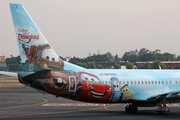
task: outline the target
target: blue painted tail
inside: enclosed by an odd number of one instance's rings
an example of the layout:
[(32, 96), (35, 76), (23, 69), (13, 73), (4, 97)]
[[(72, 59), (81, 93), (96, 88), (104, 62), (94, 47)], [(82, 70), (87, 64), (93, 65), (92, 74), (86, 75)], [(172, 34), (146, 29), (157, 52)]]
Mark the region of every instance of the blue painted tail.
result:
[(33, 72), (48, 68), (50, 68), (53, 70), (64, 70), (64, 69), (68, 70), (72, 70), (77, 71), (82, 68), (72, 64), (65, 62), (59, 58), (50, 45), (37, 26), (25, 9), (21, 4), (18, 4), (10, 3), (10, 8), (14, 25), (15, 29), (16, 37), (21, 58), (21, 62), (24, 63), (24, 68), (23, 66), (24, 71)]

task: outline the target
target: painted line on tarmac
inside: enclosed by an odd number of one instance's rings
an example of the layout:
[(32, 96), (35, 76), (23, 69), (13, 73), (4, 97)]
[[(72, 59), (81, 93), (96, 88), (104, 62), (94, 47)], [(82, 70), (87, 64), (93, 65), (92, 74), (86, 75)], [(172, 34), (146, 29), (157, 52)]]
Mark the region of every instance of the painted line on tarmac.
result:
[[(100, 107), (91, 108), (83, 109), (75, 110), (71, 111), (73, 110), (68, 111), (64, 111), (50, 112), (45, 112), (34, 114), (35, 115), (48, 115), (57, 114), (70, 113), (80, 112), (94, 110), (105, 109), (105, 107), (105, 106), (98, 106)], [(106, 106), (106, 107), (111, 107), (115, 105), (110, 105)]]
[(165, 104), (170, 107), (171, 106), (180, 106), (179, 104), (174, 104), (176, 103), (172, 104)]
[(106, 104), (99, 104), (85, 103), (48, 103), (46, 104), (41, 105), (44, 106), (59, 106), (57, 107), (62, 106), (62, 107), (67, 106), (78, 106), (76, 107), (81, 106), (83, 106), (81, 107), (86, 106), (95, 106), (93, 107), (100, 106), (106, 106)]
[(36, 98), (44, 101), (38, 103), (25, 105), (16, 106), (10, 107), (0, 108), (0, 110), (13, 109), (17, 108), (30, 107), (44, 104), (48, 102), (48, 100), (46, 99)]
[(96, 110), (103, 109), (115, 106), (114, 103), (113, 105), (103, 106), (92, 108), (84, 109), (74, 110), (64, 111), (50, 112), (41, 112), (34, 114), (28, 113), (30, 114), (26, 113), (28, 114), (20, 114), (5, 116), (0, 116), (0, 118), (5, 118), (8, 117), (9, 118), (18, 117), (16, 116), (21, 117), (33, 116), (37, 115), (35, 116), (42, 115), (46, 115), (61, 114), (70, 113), (81, 112), (85, 111)]

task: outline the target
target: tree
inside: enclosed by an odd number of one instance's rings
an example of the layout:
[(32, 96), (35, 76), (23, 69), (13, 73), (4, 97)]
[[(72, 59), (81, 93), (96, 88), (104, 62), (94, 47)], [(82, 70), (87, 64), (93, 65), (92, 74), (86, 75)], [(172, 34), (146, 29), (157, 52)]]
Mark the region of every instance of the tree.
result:
[(179, 54), (176, 58), (177, 61), (180, 61), (180, 56)]
[(150, 63), (148, 62), (146, 62), (143, 67), (145, 69), (150, 69)]
[(94, 62), (88, 62), (87, 68), (91, 68), (91, 69), (96, 67)]
[(77, 65), (82, 67), (87, 68), (87, 64), (83, 62), (78, 62)]
[(11, 56), (11, 58), (6, 58), (6, 60), (5, 60), (8, 67), (9, 71), (22, 71), (23, 69), (22, 64), (20, 64), (21, 58), (20, 60), (20, 56), (15, 57)]
[(79, 62), (84, 62), (84, 59), (79, 59), (81, 58), (72, 57), (74, 58), (71, 58), (68, 62), (75, 64), (77, 64)]
[(99, 64), (97, 66), (98, 69), (103, 69), (103, 66)]
[(164, 61), (170, 61), (168, 60), (172, 61), (175, 60), (175, 55), (174, 55), (166, 52), (162, 54), (162, 56), (161, 60)]
[(139, 56), (144, 55), (150, 52), (151, 51), (145, 48), (143, 48), (141, 49), (140, 50), (138, 54), (141, 55)]
[(138, 61), (139, 58), (137, 49), (133, 51), (132, 50), (128, 52), (125, 52), (123, 55), (122, 60), (125, 61), (129, 61), (134, 62)]
[(133, 65), (134, 66), (132, 63), (128, 62), (126, 64), (126, 69), (133, 69)]
[(115, 62), (118, 62), (119, 59), (117, 53), (115, 56)]
[(160, 66), (163, 70), (164, 69), (166, 68), (166, 65), (160, 62), (162, 61), (159, 60), (154, 60), (153, 63), (153, 69), (159, 69)]
[(159, 67), (161, 63), (161, 61), (159, 60), (154, 60), (153, 63), (153, 69), (159, 69)]
[(106, 54), (108, 58), (111, 58), (109, 59), (113, 58), (111, 52), (107, 52)]
[(162, 69), (166, 69), (166, 64), (162, 63), (161, 62), (160, 66)]
[(119, 65), (121, 64), (115, 63), (114, 68), (116, 69), (120, 69), (121, 66)]

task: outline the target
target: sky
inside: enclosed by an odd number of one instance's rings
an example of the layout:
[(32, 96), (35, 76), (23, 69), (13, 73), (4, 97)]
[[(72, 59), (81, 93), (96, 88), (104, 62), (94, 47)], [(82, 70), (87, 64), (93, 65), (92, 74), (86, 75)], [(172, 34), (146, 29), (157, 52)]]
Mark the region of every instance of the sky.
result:
[(19, 52), (17, 45), (14, 28), (9, 7), (9, 3), (22, 3), (37, 25), (52, 47), (58, 55), (63, 57), (74, 56), (81, 58), (87, 57), (89, 53), (96, 53), (105, 54), (106, 52), (110, 52), (114, 55), (118, 55), (120, 58), (127, 51), (144, 48), (148, 49), (152, 51), (160, 49), (162, 53), (167, 52), (178, 55), (180, 55), (180, 0), (0, 0), (1, 9), (0, 10), (0, 43), (1, 41), (0, 53), (8, 57), (11, 55), (18, 56)]

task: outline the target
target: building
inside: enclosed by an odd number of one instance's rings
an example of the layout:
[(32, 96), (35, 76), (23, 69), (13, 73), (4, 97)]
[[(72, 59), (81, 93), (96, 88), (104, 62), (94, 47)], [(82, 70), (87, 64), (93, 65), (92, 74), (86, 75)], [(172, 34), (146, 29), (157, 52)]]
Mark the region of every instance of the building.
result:
[(8, 69), (7, 65), (5, 61), (5, 56), (1, 54), (0, 55), (0, 70), (3, 71), (7, 71)]
[[(162, 61), (161, 63), (165, 64), (167, 69), (180, 69), (180, 61)], [(143, 65), (147, 62), (136, 62), (135, 64), (137, 68), (137, 69), (141, 69), (145, 66)], [(154, 67), (153, 66), (153, 62), (151, 61), (147, 63), (151, 64), (150, 65), (150, 68)]]
[(5, 62), (5, 56), (1, 54), (0, 55), (0, 62)]

